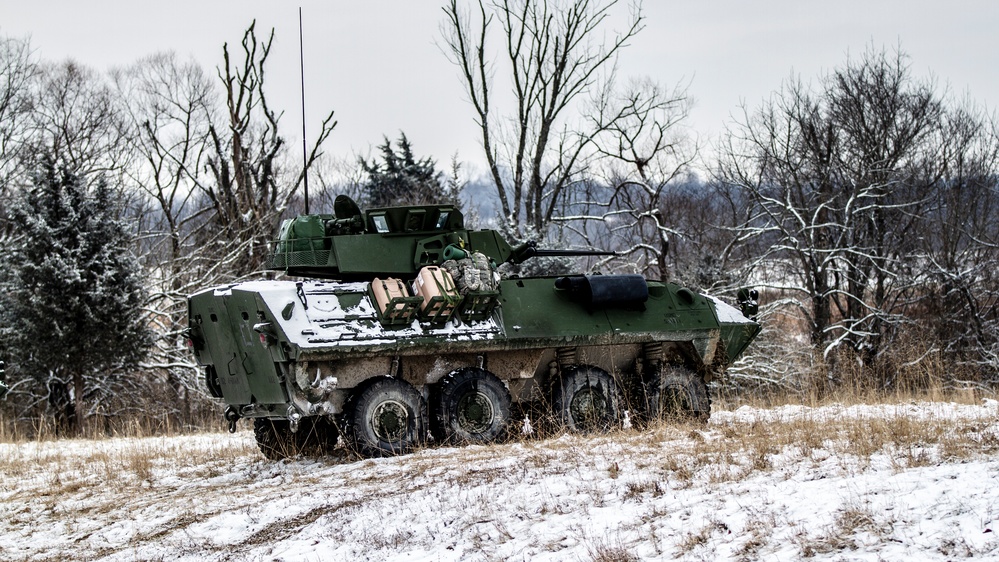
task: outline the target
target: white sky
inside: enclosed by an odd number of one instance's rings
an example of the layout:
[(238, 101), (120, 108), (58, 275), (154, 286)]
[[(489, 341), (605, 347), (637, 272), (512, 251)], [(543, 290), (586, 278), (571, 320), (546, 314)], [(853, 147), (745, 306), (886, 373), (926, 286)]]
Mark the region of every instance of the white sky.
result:
[[(940, 85), (995, 109), (999, 95), (999, 2), (991, 0), (954, 1), (920, 0), (810, 2), (798, 0), (757, 2), (728, 0), (706, 2), (645, 0), (646, 28), (622, 54), (620, 76), (648, 76), (667, 85), (691, 79), (689, 93), (697, 100), (688, 123), (703, 142), (715, 138), (743, 101), (754, 108), (794, 71), (809, 81), (845, 62), (848, 55), (859, 56), (868, 45), (891, 48), (899, 44), (910, 56), (915, 76), (935, 76)], [(365, 153), (386, 135), (395, 139), (401, 129), (410, 138), (418, 155), (433, 155), (443, 167), (457, 150), (460, 160), (480, 161), (478, 135), (456, 71), (439, 49), (442, 1), (356, 0), (303, 1), (305, 37), (306, 91), (310, 137), (329, 109), (335, 109), (339, 124), (326, 149), (333, 154)], [(261, 35), (274, 26), (276, 34), (268, 76), (270, 105), (285, 109), (284, 131), (291, 141), (300, 140), (298, 4), (258, 0), (177, 0), (149, 2), (111, 0), (19, 2), (0, 0), (0, 35), (28, 37), (42, 59), (59, 61), (67, 58), (100, 69), (129, 64), (146, 55), (173, 49), (183, 58), (192, 57), (210, 70), (220, 63), (222, 42), (238, 46), (243, 31), (254, 17)], [(626, 9), (620, 9), (611, 25), (623, 28)]]

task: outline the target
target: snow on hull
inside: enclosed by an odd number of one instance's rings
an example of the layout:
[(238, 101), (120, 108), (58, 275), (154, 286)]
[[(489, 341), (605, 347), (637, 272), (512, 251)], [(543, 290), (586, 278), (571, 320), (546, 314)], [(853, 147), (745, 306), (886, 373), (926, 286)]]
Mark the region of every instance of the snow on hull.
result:
[(709, 295), (704, 295), (714, 303), (715, 310), (719, 323), (724, 324), (753, 324), (754, 321), (744, 316), (740, 310), (728, 304), (716, 297)]
[[(233, 286), (229, 289), (257, 293), (276, 317), (292, 302), (291, 317), (278, 322), (280, 328), (292, 343), (304, 349), (319, 349), (344, 346), (355, 347), (375, 346), (404, 342), (420, 337), (445, 337), (450, 341), (474, 341), (491, 339), (503, 334), (501, 328), (492, 318), (472, 323), (447, 322), (441, 325), (432, 325), (414, 320), (409, 327), (387, 329), (381, 324), (367, 291), (368, 283), (335, 283), (316, 281), (298, 283), (290, 281), (252, 281)], [(340, 299), (348, 297), (359, 302), (351, 306), (343, 306)]]

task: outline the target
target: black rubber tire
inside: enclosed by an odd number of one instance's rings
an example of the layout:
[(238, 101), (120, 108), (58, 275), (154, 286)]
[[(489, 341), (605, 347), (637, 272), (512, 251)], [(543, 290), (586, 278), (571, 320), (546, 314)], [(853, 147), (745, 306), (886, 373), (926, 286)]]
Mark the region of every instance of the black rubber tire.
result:
[(337, 445), (339, 430), (331, 418), (323, 417), (309, 417), (300, 420), (298, 432), (294, 433), (296, 445), (300, 454), (318, 457), (329, 455)]
[(585, 432), (607, 431), (615, 426), (620, 416), (618, 390), (614, 379), (604, 370), (590, 366), (571, 367), (564, 373), (559, 384), (553, 391), (553, 403), (556, 418), (566, 429), (576, 432)]
[(255, 418), (253, 422), (254, 435), (260, 450), (267, 459), (274, 460), (280, 460), (298, 454), (298, 450), (294, 440), (287, 420), (274, 420), (262, 418)]
[(505, 384), (494, 374), (483, 369), (471, 367), (455, 371), (446, 376), (442, 381), (435, 409), (435, 419), (445, 441), (453, 443), (483, 444), (493, 442), (505, 436), (511, 415), (511, 396)]
[(255, 418), (253, 425), (254, 433), (258, 446), (265, 457), (271, 460), (279, 460), (300, 455), (309, 456), (324, 456), (330, 453), (337, 443), (338, 433), (335, 424), (325, 418), (303, 418), (299, 423), (298, 431), (293, 433), (290, 429), (290, 423), (283, 419), (275, 419)]
[(385, 377), (376, 380), (362, 389), (353, 399), (347, 419), (353, 445), (362, 456), (388, 456), (406, 453), (426, 440), (428, 420), (426, 402), (418, 390), (410, 384), (400, 379)]
[(707, 422), (710, 415), (710, 400), (707, 385), (699, 374), (689, 368), (679, 365), (666, 365), (652, 372), (645, 383), (646, 391), (646, 415), (650, 420), (689, 421)]

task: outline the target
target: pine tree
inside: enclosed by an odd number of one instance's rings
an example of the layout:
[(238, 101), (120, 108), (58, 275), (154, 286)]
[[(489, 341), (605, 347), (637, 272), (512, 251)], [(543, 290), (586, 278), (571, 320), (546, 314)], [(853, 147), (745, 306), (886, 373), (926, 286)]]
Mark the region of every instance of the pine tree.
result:
[(368, 180), (364, 187), (368, 206), (375, 207), (403, 204), (434, 204), (457, 203), (457, 195), (450, 186), (450, 182), (442, 181), (444, 175), (437, 171), (435, 161), (429, 157), (417, 160), (413, 154), (411, 145), (405, 134), (401, 133), (395, 148), (386, 136), (384, 144), (378, 147), (381, 153), (381, 163), (374, 159), (370, 163), (362, 158), (360, 164), (363, 170), (368, 176)]
[(89, 187), (82, 177), (47, 154), (42, 160), (31, 188), (23, 189), (11, 208), (11, 220), (21, 229), (10, 258), (5, 299), (3, 346), (11, 354), (18, 377), (38, 400), (44, 397), (50, 413), (62, 428), (79, 430), (86, 416), (86, 401), (98, 395), (110, 377), (119, 376), (142, 358), (150, 343), (149, 331), (143, 320), (141, 307), (145, 299), (138, 262), (130, 252), (129, 234), (124, 222), (118, 218), (119, 207), (108, 184), (100, 178)]

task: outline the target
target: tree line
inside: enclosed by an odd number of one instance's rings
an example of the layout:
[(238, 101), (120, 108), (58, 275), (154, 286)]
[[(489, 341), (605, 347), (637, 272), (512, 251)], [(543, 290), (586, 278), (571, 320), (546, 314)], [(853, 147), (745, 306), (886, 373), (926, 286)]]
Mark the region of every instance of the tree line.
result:
[[(440, 42), (470, 103), (454, 119), (475, 119), (488, 172), (484, 178), (468, 178), (456, 160), (445, 173), (432, 158), (418, 157), (405, 134), (383, 143), (372, 160), (323, 154), (324, 141), (335, 131), (334, 113), (327, 114), (304, 159), (290, 152), (280, 109), (269, 106), (265, 79), (273, 32), (261, 34), (253, 21), (236, 45), (222, 44), (218, 66), (209, 70), (171, 54), (150, 55), (127, 67), (100, 74), (74, 61), (38, 61), (27, 39), (0, 38), (0, 320), (0, 358), (6, 359), (9, 390), (0, 407), (7, 420), (53, 419), (68, 430), (140, 416), (192, 423), (214, 410), (184, 340), (187, 295), (203, 288), (261, 275), (278, 221), (302, 211), (302, 188), (307, 174), (314, 188), (312, 211), (330, 211), (335, 194), (347, 193), (366, 205), (461, 201), (463, 188), (489, 193), (497, 216), (465, 213), (517, 240), (534, 239), (550, 246), (590, 246), (619, 253), (584, 266), (602, 272), (633, 272), (725, 296), (751, 284), (762, 290), (764, 337), (732, 371), (729, 386), (804, 390), (858, 381), (880, 389), (944, 374), (949, 384), (990, 386), (999, 378), (999, 241), (996, 120), (986, 109), (913, 74), (903, 49), (872, 47), (821, 77), (790, 77), (757, 105), (744, 107), (710, 152), (697, 145), (687, 123), (690, 82), (665, 85), (649, 77), (618, 78), (616, 63), (646, 23), (639, 4), (623, 15), (616, 1), (540, 0), (451, 2), (443, 7)], [(553, 259), (521, 274), (580, 267)]]

